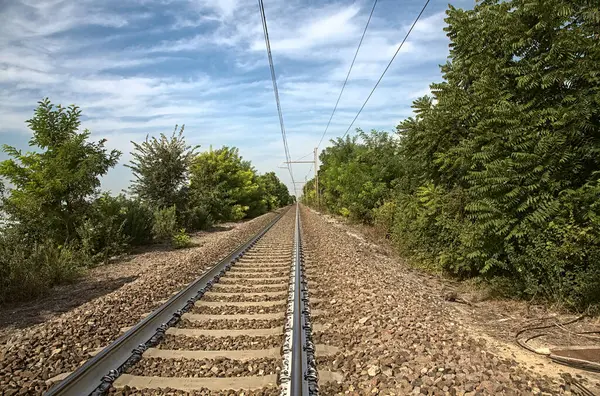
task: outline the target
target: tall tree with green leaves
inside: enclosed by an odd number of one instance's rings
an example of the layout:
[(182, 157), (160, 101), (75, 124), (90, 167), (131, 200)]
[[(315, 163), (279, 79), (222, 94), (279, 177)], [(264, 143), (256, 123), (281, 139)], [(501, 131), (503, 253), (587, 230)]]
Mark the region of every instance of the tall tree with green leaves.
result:
[(177, 125), (170, 138), (163, 134), (156, 138), (147, 136), (144, 142), (140, 143), (132, 142), (134, 149), (132, 153), (133, 158), (127, 166), (131, 169), (135, 179), (133, 180), (130, 188), (132, 193), (155, 208), (159, 209), (170, 207), (174, 205), (181, 209), (186, 205), (185, 197), (190, 167), (196, 151), (200, 146), (190, 146), (185, 141), (184, 134), (184, 125), (179, 130)]
[[(572, 303), (579, 304), (591, 296), (581, 290), (600, 286), (590, 281), (600, 272), (598, 261), (600, 235), (598, 231), (598, 184), (600, 173), (600, 45), (600, 11), (595, 2), (584, 0), (487, 0), (477, 4), (473, 10), (449, 9), (446, 30), (451, 42), (450, 62), (442, 67), (445, 82), (431, 85), (436, 101), (425, 98), (415, 102), (416, 117), (403, 122), (398, 129), (402, 136), (404, 164), (409, 166), (402, 191), (415, 197), (401, 208), (421, 220), (421, 235), (446, 235), (446, 246), (435, 250), (437, 256), (455, 253), (446, 268), (459, 273), (508, 276), (517, 281), (525, 293), (569, 298)], [(452, 226), (452, 238), (442, 228), (462, 217), (463, 227)], [(424, 246), (440, 245), (444, 241), (427, 239)], [(404, 235), (419, 233), (414, 229), (406, 228)], [(407, 184), (416, 179), (421, 185)]]
[(291, 198), (287, 187), (279, 179), (274, 172), (269, 172), (259, 176), (258, 180), (264, 192), (262, 199), (265, 203), (267, 210), (272, 210), (286, 205), (291, 203)]
[(372, 222), (372, 210), (382, 204), (384, 200), (389, 194), (392, 183), (397, 176), (399, 164), (396, 158), (397, 148), (397, 143), (394, 137), (387, 132), (373, 131), (367, 133), (359, 130), (357, 135), (333, 141), (333, 145), (327, 148), (321, 153), (320, 158), (322, 164), (319, 170), (319, 182), (323, 200), (326, 206), (331, 210), (364, 222)]
[(266, 205), (263, 199), (264, 192), (256, 172), (249, 161), (245, 161), (239, 154), (239, 150), (234, 147), (230, 148), (226, 146), (220, 149), (204, 152), (198, 155), (194, 160), (191, 170), (190, 192), (193, 205), (206, 207), (213, 219), (218, 221), (237, 220), (247, 217), (252, 217), (264, 213), (266, 209)]
[(4, 145), (2, 150), (12, 158), (0, 162), (0, 175), (10, 183), (11, 188), (4, 200), (3, 209), (11, 220), (24, 230), (28, 236), (37, 240), (49, 238), (59, 242), (68, 241), (76, 237), (76, 228), (83, 219), (91, 198), (97, 194), (100, 186), (100, 177), (116, 165), (121, 153), (116, 150), (108, 151), (105, 147), (106, 138), (96, 142), (88, 142), (90, 130), (79, 131), (81, 112), (77, 106), (72, 105), (67, 108), (55, 106), (47, 98), (39, 102), (33, 117), (26, 123), (34, 133), (29, 142), (29, 146), (36, 147), (36, 151), (24, 153), (14, 147)]

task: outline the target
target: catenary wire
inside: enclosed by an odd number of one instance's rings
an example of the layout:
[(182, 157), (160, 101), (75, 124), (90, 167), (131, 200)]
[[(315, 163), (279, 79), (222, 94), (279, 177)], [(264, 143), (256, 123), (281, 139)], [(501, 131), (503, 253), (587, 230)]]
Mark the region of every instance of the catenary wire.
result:
[(422, 15), (429, 4), (430, 0), (427, 0), (404, 38), (390, 61), (384, 70), (382, 74), (365, 101), (349, 126), (343, 135), (342, 138), (346, 136), (366, 105), (367, 103), (378, 86), (404, 44), (411, 33), (414, 27)]
[(281, 131), (287, 165), (288, 170), (290, 174), (295, 195), (297, 196), (296, 190), (296, 186), (293, 175), (291, 160), (284, 123), (278, 90), (275, 71), (272, 56), (268, 32), (266, 17), (264, 7), (263, 0), (258, 0), (258, 1), (265, 40), (273, 87), (277, 108)]
[(356, 60), (358, 54), (362, 44), (373, 14), (377, 4), (377, 0), (375, 0), (363, 32), (357, 48), (350, 66), (338, 97), (326, 127), (317, 145), (317, 149), (319, 148), (327, 132), (336, 111), (352, 70)]

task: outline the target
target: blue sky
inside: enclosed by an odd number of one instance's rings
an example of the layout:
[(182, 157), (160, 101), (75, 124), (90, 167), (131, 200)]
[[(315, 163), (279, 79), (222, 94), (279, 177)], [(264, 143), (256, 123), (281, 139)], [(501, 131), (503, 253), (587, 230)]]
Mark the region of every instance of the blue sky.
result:
[[(257, 0), (47, 0), (13, 0), (0, 3), (0, 142), (26, 149), (30, 134), (24, 121), (30, 118), (38, 100), (46, 96), (57, 104), (76, 104), (83, 109), (83, 127), (91, 130), (93, 139), (107, 138), (107, 146), (123, 151), (120, 164), (103, 179), (103, 189), (117, 192), (128, 186), (131, 175), (123, 165), (130, 160), (131, 140), (142, 141), (147, 134), (172, 133), (175, 124), (185, 124), (187, 141), (203, 147), (238, 146), (245, 159), (249, 159), (260, 172), (275, 171), (292, 190), (288, 170), (277, 168), (285, 159), (269, 71)], [(309, 154), (318, 142), (328, 120), (372, 6), (372, 0), (264, 0), (284, 118), (292, 157), (297, 158)], [(355, 125), (364, 129), (392, 130), (403, 119), (411, 114), (410, 104), (416, 98), (429, 92), (429, 83), (440, 80), (439, 64), (444, 63), (448, 54), (448, 41), (443, 31), (446, 1), (432, 0), (429, 7)], [(324, 142), (343, 134), (406, 33), (423, 4), (421, 0), (379, 0), (369, 29), (337, 111)], [(294, 178), (303, 180), (311, 165), (294, 165)], [(472, 7), (474, 0), (456, 0), (451, 3), (458, 7)]]

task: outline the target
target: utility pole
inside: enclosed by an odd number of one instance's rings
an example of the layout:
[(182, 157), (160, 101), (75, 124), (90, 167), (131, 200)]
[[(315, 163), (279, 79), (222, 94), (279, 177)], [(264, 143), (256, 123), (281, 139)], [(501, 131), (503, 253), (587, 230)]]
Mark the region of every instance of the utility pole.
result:
[(317, 206), (319, 206), (319, 202), (318, 177), (318, 148), (314, 148), (314, 160), (312, 161), (290, 161), (284, 162), (285, 164), (298, 163), (308, 163), (313, 164), (314, 168), (315, 176), (315, 195)]

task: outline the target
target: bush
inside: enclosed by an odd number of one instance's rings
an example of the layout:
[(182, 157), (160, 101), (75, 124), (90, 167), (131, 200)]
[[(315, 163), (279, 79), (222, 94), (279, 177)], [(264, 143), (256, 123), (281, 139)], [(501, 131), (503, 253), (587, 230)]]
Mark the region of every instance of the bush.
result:
[(212, 217), (207, 209), (203, 205), (199, 205), (187, 210), (183, 214), (183, 219), (182, 223), (186, 225), (187, 229), (194, 230), (201, 230), (209, 228), (213, 225), (213, 221)]
[(230, 219), (233, 221), (237, 221), (241, 220), (246, 217), (246, 213), (250, 207), (237, 204), (232, 207), (231, 211), (231, 215)]
[(104, 194), (94, 201), (89, 211), (89, 215), (77, 229), (77, 233), (81, 246), (82, 252), (90, 257), (91, 261), (94, 263), (102, 262), (107, 263), (109, 258), (126, 250), (127, 246), (127, 239), (123, 231), (125, 222), (123, 210), (122, 201), (118, 198), (112, 197), (108, 194)]
[(121, 213), (123, 217), (124, 221), (122, 229), (123, 234), (126, 238), (128, 243), (134, 246), (144, 245), (152, 242), (154, 215), (152, 211), (148, 206), (138, 199), (129, 200), (123, 196), (119, 198), (122, 202), (122, 209)]
[(390, 238), (392, 231), (394, 222), (394, 218), (396, 210), (396, 202), (392, 201), (386, 201), (383, 205), (373, 210), (374, 223), (374, 227), (378, 234), (386, 238)]
[(547, 228), (531, 236), (531, 242), (525, 247), (523, 252), (515, 252), (509, 256), (515, 272), (512, 277), (520, 283), (516, 291), (523, 296), (530, 298), (534, 296), (544, 299), (561, 303), (572, 309), (583, 309), (590, 305), (600, 304), (600, 247), (597, 243), (597, 231), (592, 228), (583, 228), (576, 225), (563, 222), (557, 223), (551, 222)]
[(157, 210), (154, 213), (154, 222), (152, 231), (155, 239), (162, 242), (168, 241), (175, 235), (177, 228), (177, 222), (176, 207), (174, 206), (169, 207)]
[(25, 242), (25, 237), (18, 232), (9, 229), (0, 234), (0, 303), (34, 298), (42, 294), (54, 285), (73, 281), (82, 273), (82, 267), (86, 265), (87, 257), (81, 252), (70, 246), (58, 246), (49, 240), (41, 243), (31, 245)]
[(91, 257), (92, 262), (107, 262), (110, 257), (126, 251), (130, 245), (141, 245), (152, 241), (153, 212), (139, 200), (129, 200), (123, 194), (113, 198), (107, 192), (95, 200), (89, 208), (87, 217), (77, 229), (77, 233), (83, 252)]
[(177, 233), (173, 235), (172, 240), (172, 245), (175, 249), (179, 249), (183, 248), (190, 247), (192, 244), (190, 236), (186, 233), (186, 230), (182, 228)]

